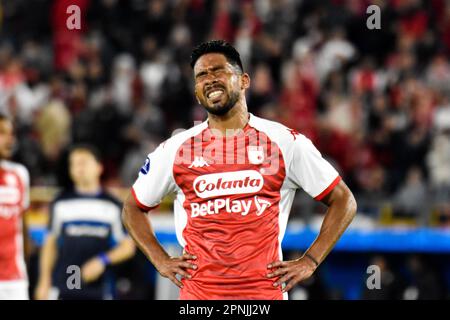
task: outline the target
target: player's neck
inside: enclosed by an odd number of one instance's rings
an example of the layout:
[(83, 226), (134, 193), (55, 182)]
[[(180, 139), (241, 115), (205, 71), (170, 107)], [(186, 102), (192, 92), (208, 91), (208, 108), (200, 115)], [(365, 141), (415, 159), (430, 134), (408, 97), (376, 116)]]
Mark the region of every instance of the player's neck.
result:
[(98, 193), (101, 189), (101, 187), (99, 183), (86, 183), (84, 184), (77, 184), (75, 187), (75, 188), (78, 193), (85, 194), (94, 194)]
[(234, 135), (233, 131), (236, 130), (243, 129), (247, 124), (249, 120), (249, 116), (245, 100), (239, 101), (237, 103), (227, 114), (219, 116), (208, 113), (208, 125), (210, 129), (218, 130), (223, 136), (230, 135)]

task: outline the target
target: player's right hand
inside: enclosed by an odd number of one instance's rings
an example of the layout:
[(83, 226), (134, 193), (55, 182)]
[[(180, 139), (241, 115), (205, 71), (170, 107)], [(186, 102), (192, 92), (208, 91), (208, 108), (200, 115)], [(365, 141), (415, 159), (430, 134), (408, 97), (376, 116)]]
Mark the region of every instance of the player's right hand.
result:
[(155, 266), (158, 271), (161, 275), (161, 276), (165, 277), (169, 279), (179, 287), (183, 288), (182, 282), (177, 279), (176, 276), (178, 274), (186, 279), (191, 279), (192, 275), (186, 271), (189, 269), (196, 270), (198, 266), (188, 261), (189, 260), (196, 260), (197, 257), (188, 253), (184, 253), (181, 257), (168, 257), (156, 265)]

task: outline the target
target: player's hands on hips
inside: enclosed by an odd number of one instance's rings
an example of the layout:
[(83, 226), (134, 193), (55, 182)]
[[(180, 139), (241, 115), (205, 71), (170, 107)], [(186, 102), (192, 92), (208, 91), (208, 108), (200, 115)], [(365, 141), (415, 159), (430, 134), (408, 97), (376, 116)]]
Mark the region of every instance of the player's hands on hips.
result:
[(187, 280), (192, 278), (191, 274), (186, 271), (189, 269), (196, 270), (198, 266), (188, 261), (197, 259), (197, 257), (188, 253), (184, 253), (181, 257), (168, 257), (159, 263), (154, 265), (161, 275), (162, 276), (168, 278), (179, 287), (183, 289), (183, 284), (176, 278), (176, 274), (178, 274)]
[(302, 257), (298, 259), (290, 261), (276, 261), (271, 263), (266, 267), (269, 269), (275, 269), (266, 275), (268, 278), (272, 278), (279, 277), (273, 284), (275, 288), (283, 283), (287, 283), (285, 287), (282, 291), (283, 293), (288, 291), (294, 287), (298, 283), (308, 278), (313, 274), (317, 267), (310, 259)]
[(88, 283), (96, 280), (102, 275), (105, 270), (105, 266), (101, 259), (97, 257), (96, 257), (87, 261), (81, 268), (81, 275), (84, 282)]

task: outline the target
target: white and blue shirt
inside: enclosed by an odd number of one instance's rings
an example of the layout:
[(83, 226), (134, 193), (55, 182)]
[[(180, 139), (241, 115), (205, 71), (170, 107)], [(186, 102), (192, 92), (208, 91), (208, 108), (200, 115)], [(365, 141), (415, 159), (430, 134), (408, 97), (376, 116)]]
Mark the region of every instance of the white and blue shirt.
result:
[(60, 194), (52, 203), (50, 207), (50, 219), (49, 230), (57, 239), (57, 259), (53, 276), (53, 283), (59, 289), (60, 297), (78, 297), (98, 299), (103, 296), (104, 288), (104, 277), (88, 285), (82, 283), (82, 290), (69, 290), (66, 284), (68, 275), (66, 271), (71, 264), (81, 267), (86, 262), (92, 258), (111, 249), (127, 235), (121, 221), (121, 212), (122, 204), (111, 195), (103, 191), (96, 194), (83, 194), (72, 191), (67, 191)]

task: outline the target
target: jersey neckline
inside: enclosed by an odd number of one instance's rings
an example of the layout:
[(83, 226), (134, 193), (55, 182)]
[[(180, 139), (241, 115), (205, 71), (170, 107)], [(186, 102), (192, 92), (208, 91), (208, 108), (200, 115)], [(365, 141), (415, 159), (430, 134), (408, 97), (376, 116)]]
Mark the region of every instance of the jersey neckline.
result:
[[(246, 133), (248, 131), (253, 128), (252, 122), (253, 124), (253, 118), (255, 117), (252, 113), (248, 112), (248, 120), (243, 128), (239, 129), (234, 129), (238, 132), (234, 134), (229, 136), (222, 136), (221, 134), (221, 138), (225, 139), (230, 138), (234, 138), (242, 136), (242, 133)], [(209, 126), (209, 119), (206, 119), (204, 122), (205, 127), (204, 132), (210, 133), (210, 134), (214, 136), (212, 133), (213, 132), (211, 128)]]

